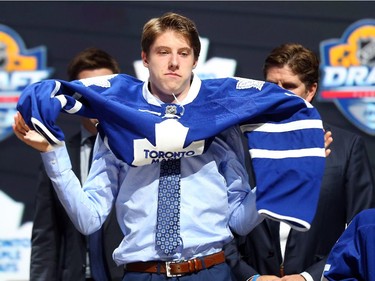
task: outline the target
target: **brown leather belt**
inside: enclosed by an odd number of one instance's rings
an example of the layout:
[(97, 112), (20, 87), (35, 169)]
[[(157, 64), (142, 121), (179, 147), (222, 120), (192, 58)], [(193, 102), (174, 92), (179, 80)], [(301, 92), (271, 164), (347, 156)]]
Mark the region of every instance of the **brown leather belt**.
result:
[(165, 274), (169, 277), (174, 277), (197, 272), (203, 269), (209, 268), (215, 265), (220, 264), (225, 262), (225, 256), (223, 251), (210, 255), (196, 258), (188, 260), (178, 261), (165, 262), (161, 261), (139, 262), (131, 263), (125, 265), (125, 270), (131, 272), (139, 272), (154, 273)]

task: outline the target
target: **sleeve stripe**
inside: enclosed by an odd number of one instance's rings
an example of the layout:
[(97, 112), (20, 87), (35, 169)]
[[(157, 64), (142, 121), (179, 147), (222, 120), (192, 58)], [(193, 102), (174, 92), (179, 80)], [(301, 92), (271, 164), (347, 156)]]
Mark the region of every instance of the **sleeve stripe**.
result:
[(73, 107), (69, 109), (64, 109), (67, 113), (74, 114), (78, 112), (82, 107), (82, 103), (78, 101), (75, 102)]
[(257, 211), (259, 212), (259, 213), (268, 217), (272, 219), (276, 219), (285, 223), (286, 223), (293, 228), (299, 231), (305, 231), (309, 230), (311, 226), (310, 223), (307, 222), (303, 220), (299, 219), (295, 217), (281, 215), (277, 213), (275, 213), (269, 210), (265, 209), (261, 209)]
[(56, 145), (62, 145), (63, 143), (63, 141), (61, 141), (54, 136), (42, 122), (37, 119), (33, 117), (31, 117), (31, 121), (35, 130), (40, 134), (46, 137)]
[(53, 81), (55, 82), (55, 86), (53, 90), (50, 95), (51, 98), (55, 97), (55, 96), (59, 91), (61, 87), (61, 83), (58, 81)]
[(266, 123), (254, 124), (250, 124), (242, 125), (241, 128), (242, 132), (248, 132), (252, 131), (263, 132), (275, 133), (286, 132), (305, 129), (312, 129), (319, 128), (323, 129), (322, 121), (320, 120), (298, 120), (300, 121), (295, 121), (282, 124)]
[(277, 150), (255, 149), (250, 149), (251, 158), (261, 158), (276, 159), (291, 158), (312, 157), (325, 157), (325, 149), (323, 148), (306, 148), (306, 149), (284, 150)]
[(67, 100), (65, 96), (63, 95), (58, 95), (54, 97), (56, 98), (56, 99), (60, 101), (61, 105), (61, 109), (62, 108), (67, 104)]

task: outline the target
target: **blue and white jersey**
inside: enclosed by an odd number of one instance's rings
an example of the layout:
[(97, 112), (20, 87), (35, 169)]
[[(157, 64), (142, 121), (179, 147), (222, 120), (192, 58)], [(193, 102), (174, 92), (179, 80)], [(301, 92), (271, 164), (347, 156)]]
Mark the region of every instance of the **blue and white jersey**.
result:
[(47, 80), (28, 86), (21, 95), (17, 108), (29, 126), (40, 132), (53, 144), (58, 144), (64, 140), (64, 134), (55, 124), (58, 114), (62, 112), (98, 119), (100, 123), (98, 128), (101, 138), (118, 158), (133, 166), (147, 165), (168, 158), (190, 157), (204, 153), (215, 136), (231, 126), (238, 124), (248, 139), (249, 152), (253, 160), (255, 174), (257, 181), (257, 207), (259, 212), (272, 218), (285, 221), (295, 228), (301, 230), (308, 230), (314, 215), (319, 193), (325, 158), (323, 126), (317, 110), (310, 104), (299, 97), (271, 83), (243, 78), (228, 78), (200, 80), (195, 76), (188, 95), (195, 98), (182, 104), (156, 104), (148, 102), (145, 96), (148, 84), (124, 73), (69, 82), (60, 80)]
[(358, 280), (375, 281), (375, 209), (367, 209), (357, 214), (331, 250), (326, 263), (322, 278), (322, 280), (328, 280), (332, 281), (339, 280)]

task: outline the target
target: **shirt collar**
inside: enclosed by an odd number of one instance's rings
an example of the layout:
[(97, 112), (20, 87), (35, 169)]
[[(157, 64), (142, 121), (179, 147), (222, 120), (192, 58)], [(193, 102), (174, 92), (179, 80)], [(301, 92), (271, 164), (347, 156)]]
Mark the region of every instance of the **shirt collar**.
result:
[[(184, 105), (189, 103), (193, 101), (197, 96), (199, 92), (201, 85), (202, 81), (200, 79), (197, 75), (193, 75), (193, 80), (190, 86), (190, 88), (186, 97), (184, 100), (180, 101), (180, 104)], [(149, 86), (148, 88), (149, 81), (148, 81), (143, 84), (143, 96), (148, 103), (150, 104), (159, 106), (164, 103), (156, 97), (149, 91)]]

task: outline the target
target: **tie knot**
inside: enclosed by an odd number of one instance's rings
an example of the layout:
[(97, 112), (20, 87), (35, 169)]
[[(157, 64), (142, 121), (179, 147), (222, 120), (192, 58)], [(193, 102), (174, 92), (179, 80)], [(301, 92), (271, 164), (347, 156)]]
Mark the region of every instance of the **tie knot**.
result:
[(170, 175), (179, 175), (180, 173), (180, 159), (172, 159), (170, 160), (162, 161), (161, 163), (160, 174), (161, 176)]

